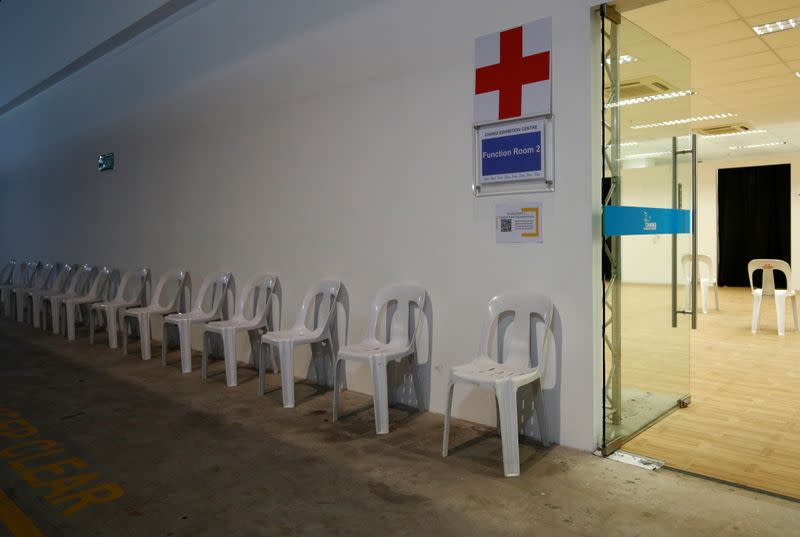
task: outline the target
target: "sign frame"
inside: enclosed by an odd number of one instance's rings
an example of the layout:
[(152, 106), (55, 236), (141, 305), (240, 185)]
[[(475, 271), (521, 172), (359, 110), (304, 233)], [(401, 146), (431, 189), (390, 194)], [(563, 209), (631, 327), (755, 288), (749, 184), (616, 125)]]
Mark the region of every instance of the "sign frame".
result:
[[(553, 132), (554, 128), (553, 114), (538, 116), (512, 119), (473, 126), (473, 141), (474, 149), (472, 190), (475, 197), (498, 195), (525, 194), (555, 191), (554, 156)], [(541, 127), (541, 141), (542, 177), (504, 180), (483, 180), (482, 169), (482, 134), (499, 129), (507, 129), (539, 123)]]

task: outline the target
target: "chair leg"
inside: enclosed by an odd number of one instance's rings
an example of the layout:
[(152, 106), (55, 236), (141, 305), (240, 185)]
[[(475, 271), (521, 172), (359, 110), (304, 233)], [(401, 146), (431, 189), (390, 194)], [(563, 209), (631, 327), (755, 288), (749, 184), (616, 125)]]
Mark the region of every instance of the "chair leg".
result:
[(455, 382), (452, 377), (448, 379), (447, 398), (444, 420), (442, 454), (443, 457), (447, 457), (449, 449), (449, 439), (452, 405)]
[(106, 317), (109, 349), (114, 349), (118, 348), (118, 319), (119, 311), (115, 311), (114, 308), (109, 308)]
[(707, 303), (708, 293), (708, 282), (701, 282), (701, 296), (702, 312), (706, 315), (708, 312)]
[(191, 324), (187, 322), (181, 321), (176, 325), (178, 326), (180, 343), (181, 365), (182, 373), (186, 374), (192, 372), (192, 359), (191, 336)]
[(752, 325), (751, 329), (752, 333), (756, 333), (758, 329), (760, 314), (761, 305), (762, 299), (762, 295), (758, 294), (753, 294), (753, 300)]
[(341, 359), (337, 356), (334, 361), (333, 370), (333, 393), (332, 416), (332, 423), (335, 423), (338, 419), (340, 411), (340, 398), (341, 384), (340, 365), (344, 366), (345, 361)]
[(283, 408), (293, 408), (295, 405), (294, 382), (293, 353), (294, 344), (291, 341), (287, 342), (283, 341), (278, 344), (282, 389)]
[(720, 308), (719, 296), (718, 285), (714, 283), (714, 288), (715, 300), (716, 310), (719, 310)]
[(798, 324), (798, 316), (797, 299), (796, 295), (791, 297), (792, 302), (793, 314), (794, 330), (796, 331), (800, 330), (800, 326)]
[(388, 386), (386, 362), (385, 359), (375, 359), (370, 362), (371, 373), (372, 371), (374, 393), (373, 398), (373, 403), (375, 416), (376, 434), (387, 434), (389, 430), (388, 401)]
[(257, 354), (259, 373), (259, 385), (258, 392), (259, 396), (263, 396), (265, 391), (265, 378), (266, 360), (264, 356), (264, 345), (262, 341), (258, 338), (257, 349)]
[(127, 356), (128, 352), (129, 322), (129, 318), (123, 315), (120, 324), (122, 339), (122, 355), (123, 357)]
[(785, 294), (776, 291), (774, 297), (776, 310), (777, 320), (777, 327), (778, 335), (783, 336), (785, 333), (785, 301), (786, 297)]
[(22, 292), (16, 294), (16, 318), (17, 322), (23, 323), (24, 319), (25, 299)]
[(549, 447), (550, 443), (550, 435), (547, 414), (545, 404), (541, 378), (533, 383), (534, 398), (534, 402), (541, 438), (541, 442), (545, 447)]
[(161, 357), (161, 365), (166, 367), (166, 358), (168, 343), (168, 336), (169, 324), (164, 321), (163, 325), (162, 334)]
[(501, 432), (504, 475), (508, 477), (518, 476), (520, 472), (519, 463), (519, 445), (517, 399), (516, 395), (517, 389), (511, 382), (502, 382), (497, 385), (495, 389), (496, 396), (500, 410), (500, 428)]
[[(151, 331), (150, 316), (147, 314), (141, 314), (136, 317), (138, 325), (140, 342), (141, 356), (141, 360), (151, 360), (151, 350), (152, 346), (151, 341)], [(162, 338), (165, 336), (162, 333)]]
[(203, 342), (202, 347), (201, 370), (201, 380), (206, 383), (207, 377), (208, 357), (209, 351), (208, 352), (209, 344), (210, 333), (204, 331), (202, 338)]
[(68, 341), (74, 341), (76, 338), (76, 312), (77, 306), (73, 304), (67, 304), (66, 309), (66, 325), (67, 337)]
[(94, 344), (94, 340), (95, 324), (94, 320), (95, 318), (95, 314), (99, 315), (100, 313), (95, 311), (90, 308), (88, 315), (89, 333), (89, 344), (92, 345)]
[(236, 337), (236, 330), (223, 330), (222, 334), (224, 353), (224, 357), (226, 377), (226, 385), (229, 387), (236, 387), (238, 382), (237, 375)]
[(420, 412), (424, 410), (425, 404), (424, 396), (417, 368), (418, 365), (416, 353), (409, 356), (409, 366), (414, 387), (416, 400), (417, 400), (417, 407)]
[(34, 328), (40, 328), (41, 322), (40, 316), (41, 304), (41, 299), (37, 297), (32, 297), (31, 303), (32, 319), (33, 324)]

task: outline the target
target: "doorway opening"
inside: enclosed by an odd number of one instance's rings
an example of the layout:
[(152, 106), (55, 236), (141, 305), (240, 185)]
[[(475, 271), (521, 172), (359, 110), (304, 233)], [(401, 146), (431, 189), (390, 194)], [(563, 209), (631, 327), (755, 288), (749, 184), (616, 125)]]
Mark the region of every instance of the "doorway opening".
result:
[[(605, 174), (604, 205), (649, 210), (690, 211), (691, 232), (648, 230), (646, 216), (640, 230), (605, 238), (604, 267), (604, 453), (622, 450), (663, 461), (669, 467), (800, 499), (800, 379), (800, 332), (795, 330), (793, 290), (800, 287), (800, 256), (800, 233), (795, 232), (800, 216), (800, 0), (716, 0), (708, 3), (665, 0), (623, 12), (616, 22), (604, 21), (604, 140)], [(790, 19), (797, 24), (775, 24)]]

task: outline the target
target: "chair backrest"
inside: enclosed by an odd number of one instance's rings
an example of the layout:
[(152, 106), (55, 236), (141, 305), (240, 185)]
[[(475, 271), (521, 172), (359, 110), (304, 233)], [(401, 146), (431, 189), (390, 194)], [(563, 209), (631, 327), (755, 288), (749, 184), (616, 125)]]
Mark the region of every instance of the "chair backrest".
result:
[(104, 266), (95, 277), (88, 289), (83, 296), (84, 298), (96, 300), (100, 301), (109, 299), (109, 292), (113, 285), (119, 281), (119, 270), (106, 266)]
[(148, 267), (144, 267), (137, 271), (130, 271), (123, 274), (116, 291), (114, 300), (121, 302), (128, 302), (136, 300), (140, 304), (145, 304), (147, 290), (150, 280), (150, 271)]
[(33, 287), (34, 284), (42, 268), (42, 263), (39, 261), (30, 261), (23, 264), (23, 269), (18, 280), (17, 285), (18, 287), (27, 288)]
[(8, 285), (12, 283), (13, 278), (15, 271), (17, 267), (17, 261), (13, 259), (6, 263), (0, 271), (0, 285)]
[[(538, 362), (537, 367), (540, 377), (544, 380), (550, 367), (547, 350), (554, 308), (551, 300), (548, 296), (531, 292), (517, 292), (498, 295), (490, 300), (488, 308), (488, 316), (483, 329), (481, 354), (492, 358), (498, 362), (522, 368), (532, 368), (534, 351), (531, 342), (537, 339), (534, 330), (537, 316), (544, 323), (544, 330), (539, 348), (535, 350)], [(500, 334), (504, 319), (509, 320), (502, 335)]]
[[(281, 293), (279, 280), (275, 274), (264, 274), (257, 275), (248, 280), (239, 294), (233, 319), (263, 322), (270, 319), (270, 315), (272, 311), (273, 297), (277, 294), (278, 306), (278, 323), (272, 329), (277, 330), (280, 325), (280, 307)], [(250, 316), (245, 310), (249, 302), (252, 306), (252, 313)]]
[[(193, 305), (192, 312), (202, 312), (209, 315), (218, 315), (223, 307), (226, 301), (228, 289), (233, 283), (233, 275), (229, 272), (215, 272), (207, 275), (202, 283)], [(207, 293), (211, 293), (210, 299), (212, 304), (207, 312), (203, 308)]]
[(98, 274), (98, 269), (92, 265), (86, 264), (81, 266), (72, 278), (66, 292), (72, 294), (81, 295), (85, 294)]
[[(372, 304), (368, 324), (368, 339), (377, 339), (379, 318), (381, 313), (386, 307), (386, 342), (401, 345), (407, 349), (415, 349), (419, 326), (424, 315), (427, 292), (422, 286), (402, 284), (394, 284), (382, 288), (377, 294)], [(415, 312), (412, 304), (417, 308)]]
[[(334, 321), (339, 292), (342, 286), (339, 280), (321, 280), (307, 290), (296, 319), (294, 327), (312, 330), (316, 334), (321, 334)], [(308, 325), (309, 311), (314, 312)]]
[[(697, 254), (697, 273), (698, 281), (703, 278), (713, 279), (715, 272), (713, 269), (713, 264), (711, 259), (708, 255)], [(692, 274), (692, 254), (686, 254), (681, 257), (684, 278), (686, 282), (691, 282)]]
[(46, 263), (40, 269), (32, 282), (31, 288), (37, 290), (45, 288), (57, 274), (60, 269), (60, 264)]
[(778, 259), (753, 259), (748, 264), (748, 269), (751, 291), (756, 289), (753, 282), (754, 273), (760, 269), (762, 272), (762, 285), (761, 287), (763, 295), (774, 295), (775, 290), (774, 275), (774, 271), (782, 272), (786, 279), (788, 289), (791, 285), (792, 280), (790, 266), (788, 262)]
[[(178, 270), (172, 270), (162, 274), (152, 293), (150, 305), (169, 310), (175, 309), (177, 303), (180, 299), (184, 290), (184, 286), (190, 279), (188, 271), (180, 269)], [(168, 286), (173, 280), (175, 283), (175, 293), (171, 296), (164, 296), (168, 290)]]
[(57, 263), (57, 269), (52, 270), (45, 287), (48, 291), (60, 292), (64, 292), (70, 284), (75, 275), (78, 270), (78, 265), (72, 265), (68, 264), (60, 265)]

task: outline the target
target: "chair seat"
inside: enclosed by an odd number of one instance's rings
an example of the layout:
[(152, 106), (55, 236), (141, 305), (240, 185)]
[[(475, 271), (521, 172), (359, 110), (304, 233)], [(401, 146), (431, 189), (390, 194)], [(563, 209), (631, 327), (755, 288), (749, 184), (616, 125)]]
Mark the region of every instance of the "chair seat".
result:
[(313, 331), (301, 326), (300, 328), (293, 328), (279, 331), (269, 332), (262, 337), (262, 341), (267, 342), (274, 343), (291, 341), (299, 344), (316, 342), (322, 335), (320, 331)]
[[(796, 292), (795, 290), (776, 290), (773, 292), (777, 295), (780, 295), (790, 297), (795, 296)], [(751, 290), (753, 295), (763, 296), (763, 289), (759, 288)]]
[(69, 297), (63, 301), (72, 305), (91, 304), (99, 301), (98, 297), (84, 297), (78, 296), (76, 297)]
[(246, 319), (229, 319), (231, 320), (215, 321), (207, 323), (205, 330), (208, 331), (220, 332), (224, 330), (251, 330), (259, 328), (264, 324), (260, 322)]
[(353, 359), (365, 361), (379, 357), (392, 358), (397, 358), (405, 356), (409, 353), (409, 348), (407, 345), (384, 343), (377, 341), (363, 341), (359, 343), (345, 346), (340, 349), (338, 353), (338, 357), (344, 359)]
[(533, 368), (525, 368), (499, 363), (489, 358), (479, 358), (470, 363), (454, 367), (451, 371), (454, 378), (473, 383), (483, 383), (490, 384), (505, 380), (513, 379), (523, 381), (530, 381), (535, 380), (538, 376), (537, 370)]
[(174, 311), (172, 308), (155, 305), (149, 305), (143, 307), (127, 308), (125, 314), (128, 315), (153, 314), (159, 314), (163, 315), (170, 314)]
[(96, 303), (91, 306), (94, 309), (115, 309), (126, 308), (132, 306), (138, 305), (139, 301), (137, 300), (130, 301), (118, 301), (104, 302)]
[(216, 319), (216, 316), (202, 311), (195, 311), (191, 312), (170, 314), (163, 318), (165, 322), (208, 322)]

